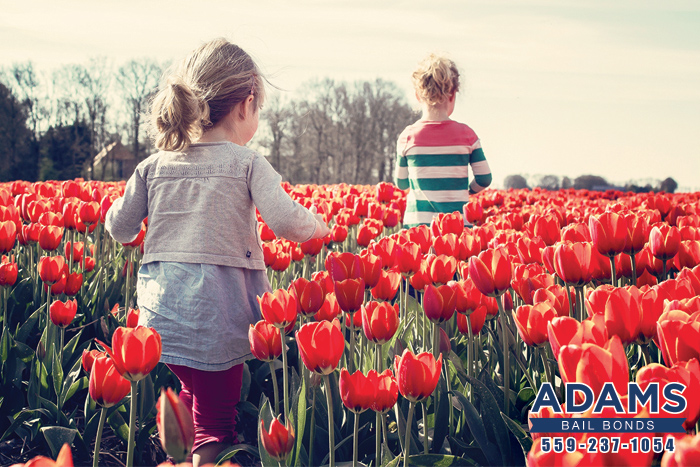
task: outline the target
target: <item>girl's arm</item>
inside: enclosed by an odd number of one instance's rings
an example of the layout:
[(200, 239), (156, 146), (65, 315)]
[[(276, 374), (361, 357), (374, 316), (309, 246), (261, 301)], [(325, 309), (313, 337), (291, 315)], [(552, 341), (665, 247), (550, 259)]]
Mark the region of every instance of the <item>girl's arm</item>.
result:
[(397, 144), (397, 156), (396, 160), (393, 179), (394, 183), (399, 189), (404, 190), (409, 188), (408, 173), (408, 167), (407, 160), (403, 153), (406, 143), (406, 137), (402, 134), (399, 138)]
[(141, 224), (148, 214), (148, 196), (147, 189), (141, 166), (137, 166), (135, 171), (126, 184), (124, 195), (116, 200), (114, 202), (105, 216), (105, 228), (116, 241), (122, 243), (127, 243), (133, 241), (138, 235), (141, 229)]
[(480, 192), (491, 184), (492, 178), (490, 168), (482, 150), (480, 140), (477, 140), (473, 146), (470, 156), (470, 164), (475, 179), (470, 183), (469, 190), (470, 195)]
[(248, 176), (248, 184), (252, 199), (263, 219), (276, 235), (292, 241), (303, 242), (311, 239), (324, 237), (330, 232), (320, 214), (314, 214), (290, 197), (281, 186), (281, 177), (263, 156), (255, 153)]

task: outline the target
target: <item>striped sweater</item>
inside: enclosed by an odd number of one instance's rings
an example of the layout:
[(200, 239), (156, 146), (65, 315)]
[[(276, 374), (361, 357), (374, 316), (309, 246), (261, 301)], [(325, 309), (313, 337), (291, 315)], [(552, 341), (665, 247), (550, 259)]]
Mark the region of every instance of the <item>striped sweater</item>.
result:
[[(479, 139), (472, 129), (466, 125), (452, 120), (438, 121), (426, 121), (420, 120), (405, 129), (399, 137), (397, 145), (397, 159), (395, 167), (394, 182), (400, 189), (410, 188), (404, 219), (404, 226), (409, 227), (421, 224), (429, 224), (436, 213), (462, 212), (464, 204), (468, 202), (470, 193), (479, 192), (489, 185), (492, 179), (490, 169), (484, 155)], [(469, 168), (470, 164), (474, 175), (474, 180), (469, 184)]]

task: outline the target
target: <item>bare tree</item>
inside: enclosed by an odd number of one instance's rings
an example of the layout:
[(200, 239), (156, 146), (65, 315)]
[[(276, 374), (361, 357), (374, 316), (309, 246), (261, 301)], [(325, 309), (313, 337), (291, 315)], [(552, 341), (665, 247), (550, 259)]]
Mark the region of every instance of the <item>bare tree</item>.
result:
[(121, 97), (125, 104), (129, 118), (129, 138), (131, 143), (132, 151), (137, 158), (141, 158), (141, 129), (149, 98), (157, 88), (158, 82), (163, 70), (162, 66), (151, 58), (144, 58), (137, 60), (131, 60), (119, 68), (117, 76), (117, 82), (121, 91)]

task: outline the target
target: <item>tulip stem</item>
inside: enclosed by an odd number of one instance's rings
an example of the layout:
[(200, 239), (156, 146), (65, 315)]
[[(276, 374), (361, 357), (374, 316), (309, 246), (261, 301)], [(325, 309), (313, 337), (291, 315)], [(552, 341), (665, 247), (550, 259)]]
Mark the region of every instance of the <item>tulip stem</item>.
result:
[(615, 263), (614, 256), (610, 256), (611, 268), (611, 283), (615, 288), (617, 285), (616, 276)]
[(404, 449), (404, 467), (408, 467), (408, 458), (410, 453), (411, 439), (411, 425), (413, 420), (413, 416), (415, 407), (415, 402), (411, 401), (409, 407), (407, 419), (405, 438)]
[(570, 294), (571, 287), (569, 283), (566, 283), (566, 287), (567, 295), (569, 306), (569, 316), (575, 319), (576, 319), (576, 316), (574, 312), (573, 305), (573, 301), (571, 298), (571, 292)]
[(329, 375), (324, 375), (324, 381), (327, 401), (328, 413), (328, 422), (329, 444), (329, 467), (335, 467), (335, 447), (334, 434), (335, 425), (334, 427), (333, 405), (332, 396), (329, 381)]
[(423, 440), (424, 454), (428, 454), (428, 438), (427, 415), (427, 398), (422, 401), (422, 404), (423, 428)]
[(356, 411), (354, 414), (354, 418), (353, 451), (353, 467), (358, 467), (358, 462), (359, 430), (359, 415)]
[[(471, 325), (471, 314), (466, 315), (467, 320), (468, 336), (468, 341), (466, 350), (467, 352), (467, 375), (471, 376), (475, 374), (473, 370), (474, 362), (474, 337)], [(472, 402), (472, 396), (471, 385), (469, 382), (469, 401)], [(449, 378), (448, 380), (448, 386), (449, 384)]]
[(310, 431), (309, 454), (309, 461), (310, 465), (314, 465), (314, 448), (315, 430), (316, 424), (315, 420), (316, 390), (317, 389), (315, 386), (311, 388), (312, 390), (312, 399), (311, 422)]
[(350, 317), (350, 327), (349, 325), (350, 333), (350, 339), (348, 361), (348, 369), (351, 374), (354, 372), (354, 355), (355, 351), (356, 339), (354, 327), (354, 313), (349, 313)]
[(136, 425), (137, 401), (138, 385), (138, 381), (131, 381), (131, 402), (130, 406), (129, 431), (127, 449), (127, 454), (126, 467), (133, 467), (133, 460), (135, 439)]
[(283, 326), (280, 330), (282, 341), (282, 349), (283, 371), (283, 388), (284, 410), (284, 419), (286, 423), (289, 413), (289, 406), (288, 373), (288, 367), (286, 347), (286, 335)]
[(273, 386), (274, 396), (274, 411), (276, 416), (279, 415), (279, 394), (277, 381), (276, 374), (274, 367), (273, 360), (269, 362), (270, 371), (270, 375)]
[(635, 253), (630, 253), (632, 254), (629, 254), (631, 262), (633, 278), (632, 279), (632, 285), (636, 286), (637, 284), (637, 275), (636, 260)]
[(107, 408), (102, 407), (100, 412), (100, 416), (97, 431), (94, 450), (93, 463), (93, 467), (99, 467), (99, 462), (100, 448), (103, 431), (107, 413)]
[(667, 276), (667, 270), (666, 259), (664, 258), (662, 259), (663, 269), (662, 278), (662, 282), (666, 280)]
[(507, 318), (502, 301), (502, 296), (496, 298), (497, 303), (499, 310), (499, 316), (501, 323), (501, 333), (503, 352), (503, 379), (504, 401), (504, 413), (509, 417), (509, 408), (510, 402), (509, 393), (510, 389), (509, 378), (510, 364), (509, 357), (510, 351), (508, 343)]
[(650, 364), (652, 362), (648, 344), (640, 344), (640, 347), (642, 351), (644, 359), (645, 366)]
[[(376, 411), (375, 422), (376, 437), (375, 450), (375, 465), (381, 465), (381, 441), (382, 427), (381, 423), (382, 421), (380, 413)], [(375, 369), (378, 375), (381, 374), (381, 363), (382, 345), (378, 343), (375, 347)]]

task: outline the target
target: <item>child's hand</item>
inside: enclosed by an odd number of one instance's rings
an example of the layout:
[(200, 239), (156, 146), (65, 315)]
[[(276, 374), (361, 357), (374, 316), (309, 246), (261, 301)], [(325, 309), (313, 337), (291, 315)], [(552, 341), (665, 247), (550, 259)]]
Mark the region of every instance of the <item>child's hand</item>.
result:
[(312, 205), (309, 210), (314, 216), (316, 220), (318, 225), (314, 234), (314, 238), (322, 238), (330, 234), (330, 230), (327, 225), (324, 219), (322, 214), (318, 213), (315, 205)]

